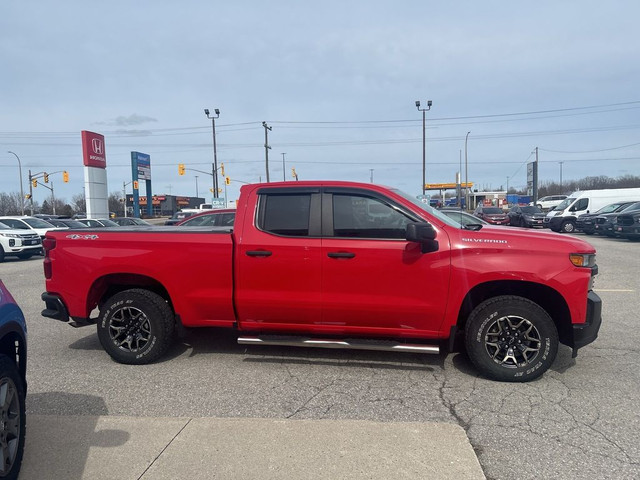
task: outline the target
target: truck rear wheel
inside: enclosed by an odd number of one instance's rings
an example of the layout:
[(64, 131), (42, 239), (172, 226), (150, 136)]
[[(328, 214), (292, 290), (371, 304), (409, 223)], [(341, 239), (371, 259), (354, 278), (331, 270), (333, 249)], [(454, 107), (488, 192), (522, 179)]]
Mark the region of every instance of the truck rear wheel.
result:
[(172, 310), (162, 297), (152, 292), (142, 289), (131, 289), (119, 293), (113, 296), (106, 301), (101, 309), (99, 320), (97, 326), (98, 337), (104, 349), (115, 361), (125, 364), (147, 364), (156, 360), (167, 351), (171, 343), (175, 326), (175, 318)]
[(525, 298), (514, 296), (501, 296), (487, 300), (474, 309), (467, 322), (465, 333), (465, 341), (467, 352), (472, 362), (484, 377), (500, 381), (519, 382), (530, 381), (542, 375), (552, 365), (558, 350), (558, 334), (555, 324), (545, 310), (535, 303)]

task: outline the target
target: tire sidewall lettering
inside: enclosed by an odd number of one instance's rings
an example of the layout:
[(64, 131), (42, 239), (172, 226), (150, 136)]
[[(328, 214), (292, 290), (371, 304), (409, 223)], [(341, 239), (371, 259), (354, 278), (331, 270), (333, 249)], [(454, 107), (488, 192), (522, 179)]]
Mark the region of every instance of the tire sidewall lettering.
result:
[(484, 333), (486, 329), (487, 324), (498, 315), (499, 312), (496, 311), (491, 314), (483, 321), (478, 330), (476, 337), (476, 341), (480, 343), (484, 342)]

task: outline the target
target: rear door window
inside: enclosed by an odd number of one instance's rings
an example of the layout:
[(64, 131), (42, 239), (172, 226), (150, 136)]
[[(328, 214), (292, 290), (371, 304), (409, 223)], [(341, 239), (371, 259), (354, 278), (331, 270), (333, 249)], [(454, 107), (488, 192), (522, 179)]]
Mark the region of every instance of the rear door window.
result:
[(258, 219), (258, 228), (264, 231), (279, 235), (288, 236), (309, 236), (309, 223), (311, 199), (311, 194), (274, 194), (269, 193), (261, 195)]

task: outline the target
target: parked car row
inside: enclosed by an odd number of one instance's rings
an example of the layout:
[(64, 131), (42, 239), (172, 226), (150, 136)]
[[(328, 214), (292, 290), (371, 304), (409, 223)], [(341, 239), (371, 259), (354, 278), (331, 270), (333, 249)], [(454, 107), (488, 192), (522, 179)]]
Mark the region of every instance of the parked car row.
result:
[(636, 240), (640, 239), (640, 201), (626, 201), (624, 202), (618, 202), (607, 205), (594, 213), (581, 215), (577, 218), (576, 225), (576, 230), (581, 231), (587, 235), (596, 234), (603, 235), (609, 237), (621, 237)]
[(538, 227), (542, 228), (545, 214), (538, 206), (530, 206), (514, 205), (507, 211), (497, 207), (479, 205), (474, 212), (474, 216), (484, 220), (488, 223), (494, 225), (508, 225), (516, 227), (522, 227), (533, 228)]
[(12, 256), (21, 259), (28, 259), (35, 255), (42, 254), (42, 242), (47, 232), (51, 230), (93, 228), (106, 228), (137, 225), (151, 225), (142, 219), (134, 218), (116, 217), (111, 220), (107, 219), (77, 219), (63, 218), (53, 215), (40, 215), (39, 217), (23, 216), (0, 216), (0, 262), (4, 261), (5, 257)]

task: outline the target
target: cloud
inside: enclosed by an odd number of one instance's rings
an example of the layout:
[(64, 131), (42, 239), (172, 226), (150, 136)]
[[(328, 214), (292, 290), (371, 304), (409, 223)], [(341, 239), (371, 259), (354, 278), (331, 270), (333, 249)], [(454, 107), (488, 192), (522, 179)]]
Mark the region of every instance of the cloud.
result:
[(115, 131), (115, 133), (120, 135), (139, 136), (148, 136), (152, 135), (152, 132), (148, 130), (130, 130), (120, 129)]
[(98, 125), (119, 126), (124, 127), (134, 125), (140, 125), (146, 123), (153, 122), (157, 122), (158, 120), (152, 117), (140, 115), (134, 113), (128, 116), (119, 116), (112, 120), (104, 122), (99, 122), (95, 123)]

